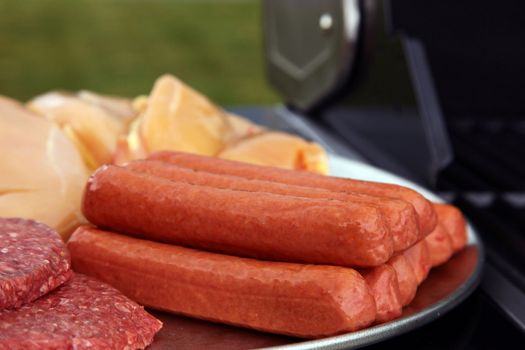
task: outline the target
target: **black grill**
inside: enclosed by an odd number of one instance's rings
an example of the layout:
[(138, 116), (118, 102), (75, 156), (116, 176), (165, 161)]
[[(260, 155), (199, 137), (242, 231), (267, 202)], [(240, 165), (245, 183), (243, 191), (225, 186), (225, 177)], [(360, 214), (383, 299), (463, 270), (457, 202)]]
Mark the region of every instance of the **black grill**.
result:
[(449, 133), (455, 156), (453, 163), (439, 175), (436, 190), (452, 200), (454, 204), (460, 207), (477, 228), (488, 249), (488, 259), (493, 263), (525, 292), (525, 132), (522, 124), (495, 122), (459, 122), (449, 126)]
[(449, 131), (455, 157), (454, 163), (443, 173), (438, 184), (438, 190), (463, 190), (497, 192), (508, 192), (525, 191), (525, 132), (519, 123), (504, 124), (499, 122), (485, 122), (481, 123), (461, 122), (450, 126)]

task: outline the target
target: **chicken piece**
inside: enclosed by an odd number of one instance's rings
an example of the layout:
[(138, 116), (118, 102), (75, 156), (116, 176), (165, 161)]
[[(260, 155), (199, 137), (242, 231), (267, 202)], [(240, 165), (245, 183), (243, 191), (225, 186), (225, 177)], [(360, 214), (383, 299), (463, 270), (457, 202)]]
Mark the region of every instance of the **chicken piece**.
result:
[(140, 115), (144, 113), (147, 107), (148, 99), (148, 95), (140, 95), (136, 97), (135, 97), (132, 102), (133, 109)]
[(126, 128), (138, 114), (134, 108), (131, 100), (126, 98), (97, 94), (97, 93), (85, 90), (81, 90), (75, 95), (81, 100), (105, 110), (114, 118), (120, 121)]
[(266, 131), (266, 129), (259, 125), (253, 123), (247, 119), (237, 115), (228, 112), (227, 117), (233, 130), (233, 135), (232, 140), (239, 140), (251, 137)]
[(133, 160), (146, 158), (148, 154), (145, 149), (143, 140), (140, 134), (140, 127), (142, 119), (142, 116), (139, 116), (130, 126), (128, 134), (126, 136), (122, 136), (118, 139), (117, 144), (116, 150), (114, 154), (113, 160), (113, 164), (120, 165), (124, 165), (130, 161)]
[(315, 143), (308, 142), (299, 137), (280, 132), (265, 132), (242, 140), (228, 147), (223, 151), (218, 154), (219, 158), (244, 162), (253, 164), (279, 167), (289, 169), (303, 170), (315, 172), (322, 174), (328, 174), (328, 161), (326, 153), (320, 146)]
[(211, 156), (215, 155), (223, 149), (228, 141), (233, 135), (233, 130), (224, 112), (206, 98), (176, 78), (170, 75), (164, 75), (157, 80), (149, 97), (143, 114), (140, 129), (140, 135), (144, 143), (145, 149), (148, 153), (163, 150), (181, 151)]
[(80, 93), (79, 97), (58, 92), (50, 92), (34, 98), (27, 103), (28, 108), (60, 126), (80, 151), (87, 167), (92, 171), (102, 164), (109, 163), (112, 159), (116, 148), (118, 136), (127, 132), (127, 124), (133, 115), (124, 115), (128, 113), (135, 113), (130, 103), (128, 108), (124, 107), (125, 103), (121, 101), (117, 103), (110, 98), (106, 98), (90, 93)]
[(236, 115), (225, 112), (206, 98), (171, 75), (164, 75), (156, 81), (150, 96), (139, 96), (133, 100), (133, 108), (140, 115), (131, 125), (128, 135), (119, 139), (113, 162), (120, 165), (135, 159), (140, 159), (155, 151), (180, 151), (210, 156), (218, 156), (222, 158), (291, 169), (307, 170), (324, 174), (328, 173), (328, 163), (326, 154), (320, 146), (306, 141), (298, 137), (279, 132), (269, 132), (264, 128)]
[(64, 240), (80, 222), (85, 222), (80, 212), (80, 202), (83, 189), (88, 174), (79, 152), (57, 125), (31, 112), (15, 100), (0, 96), (0, 165), (0, 216), (28, 218), (43, 222), (58, 231)]

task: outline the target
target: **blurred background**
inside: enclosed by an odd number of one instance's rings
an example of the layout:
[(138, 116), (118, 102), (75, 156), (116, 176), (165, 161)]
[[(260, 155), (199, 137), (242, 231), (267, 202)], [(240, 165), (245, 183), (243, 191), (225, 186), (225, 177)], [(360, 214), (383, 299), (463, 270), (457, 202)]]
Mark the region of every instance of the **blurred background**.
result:
[[(0, 48), (0, 93), (23, 100), (52, 89), (76, 90), (83, 89), (129, 97), (148, 93), (155, 79), (163, 73), (174, 74), (222, 106), (276, 104), (280, 99), (268, 84), (265, 77), (261, 17), (261, 3), (257, 0), (97, 0), (26, 0), (22, 1), (0, 0)], [(415, 105), (400, 44), (394, 37), (387, 37), (384, 30), (377, 30), (377, 45), (368, 79), (362, 81), (364, 85), (347, 99), (348, 103), (360, 105)], [(377, 26), (384, 27), (384, 21), (376, 21)], [(382, 5), (378, 9), (382, 16)]]
[(170, 0), (76, 0), (28, 0), (22, 1), (0, 0), (0, 48), (0, 93), (25, 101), (36, 94), (53, 89), (79, 90), (84, 89), (131, 97), (149, 92), (155, 79), (163, 73), (172, 73), (221, 104), (263, 104), (276, 102), (278, 98), (265, 82), (263, 67), (260, 3), (255, 0), (202, 0), (192, 1)]

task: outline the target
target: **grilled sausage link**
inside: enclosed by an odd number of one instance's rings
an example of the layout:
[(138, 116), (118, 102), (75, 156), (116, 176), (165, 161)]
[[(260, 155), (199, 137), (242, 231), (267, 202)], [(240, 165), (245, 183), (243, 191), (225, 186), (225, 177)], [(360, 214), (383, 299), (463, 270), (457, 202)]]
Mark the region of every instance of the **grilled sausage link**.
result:
[(82, 207), (85, 217), (95, 225), (154, 240), (184, 245), (241, 256), (247, 256), (272, 260), (367, 267), (377, 266), (387, 261), (393, 253), (392, 239), (380, 212), (372, 206), (335, 200), (306, 198), (268, 193), (233, 190), (174, 181), (114, 166), (104, 166), (94, 173), (88, 181), (84, 194)]
[(466, 221), (463, 215), (459, 209), (453, 205), (445, 204), (434, 203), (434, 207), (436, 212), (438, 216), (439, 221), (447, 231), (450, 235), (452, 241), (452, 245), (454, 252), (456, 252), (464, 248), (467, 242), (467, 238)]
[(126, 167), (131, 170), (145, 173), (176, 181), (186, 182), (198, 185), (206, 185), (221, 188), (246, 191), (271, 193), (318, 199), (336, 199), (344, 202), (359, 203), (376, 207), (384, 217), (386, 224), (392, 235), (394, 246), (394, 251), (401, 251), (416, 243), (419, 236), (419, 231), (416, 214), (412, 206), (403, 200), (383, 198), (360, 194), (343, 192), (338, 192), (315, 188), (286, 184), (272, 181), (248, 179), (242, 177), (204, 172), (178, 166), (170, 163), (151, 160), (140, 160), (129, 163)]
[(397, 254), (391, 258), (388, 262), (389, 265), (393, 267), (396, 273), (398, 282), (400, 299), (401, 305), (404, 306), (408, 305), (413, 299), (415, 297), (418, 286), (418, 284), (414, 270), (412, 266), (406, 257), (402, 254)]
[(419, 219), (420, 239), (432, 232), (437, 223), (437, 216), (431, 203), (414, 190), (398, 185), (327, 176), (305, 172), (270, 167), (266, 167), (209, 157), (201, 156), (187, 153), (162, 151), (150, 155), (149, 159), (165, 161), (188, 168), (219, 174), (232, 175), (252, 179), (272, 181), (302, 186), (321, 188), (333, 191), (342, 192), (358, 193), (385, 198), (401, 199), (413, 205)]
[(402, 313), (402, 306), (398, 281), (398, 278), (393, 267), (388, 264), (383, 264), (383, 265), (362, 271), (361, 273), (367, 283), (371, 293), (375, 300), (377, 313), (376, 318), (376, 323), (380, 323), (387, 322), (399, 317)]
[(438, 266), (444, 263), (450, 259), (453, 254), (452, 239), (448, 232), (440, 222), (439, 222), (435, 229), (430, 235), (425, 238), (428, 247), (430, 258), (430, 262), (432, 267)]
[(407, 259), (413, 269), (416, 279), (418, 285), (422, 283), (426, 278), (431, 268), (431, 262), (430, 255), (426, 241), (422, 240), (410, 248), (406, 250), (403, 254)]
[(362, 276), (354, 269), (331, 266), (307, 265), (261, 261), (195, 250), (172, 245), (148, 241), (87, 227), (79, 227), (68, 243), (74, 270), (99, 278), (112, 285), (137, 302), (156, 309), (208, 320), (277, 333), (307, 338), (318, 338), (357, 330), (365, 327), (373, 322), (376, 314), (375, 303)]

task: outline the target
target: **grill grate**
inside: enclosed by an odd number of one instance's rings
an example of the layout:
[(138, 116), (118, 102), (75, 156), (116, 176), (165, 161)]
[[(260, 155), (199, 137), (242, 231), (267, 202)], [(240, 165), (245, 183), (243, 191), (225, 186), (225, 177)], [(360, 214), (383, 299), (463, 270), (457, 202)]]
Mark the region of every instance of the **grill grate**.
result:
[[(525, 163), (519, 160), (525, 159), (521, 154), (525, 148), (524, 135), (520, 138), (515, 131), (490, 132), (476, 128), (467, 132), (456, 129), (451, 129), (450, 134), (456, 160), (456, 162), (466, 168), (471, 172), (470, 177), (476, 179), (477, 183), (483, 182), (481, 190), (496, 190), (500, 191), (509, 190), (513, 191), (520, 190), (525, 190)], [(504, 146), (504, 140), (512, 140), (511, 143)]]
[(455, 155), (455, 161), (439, 175), (436, 190), (446, 193), (445, 197), (453, 199), (454, 204), (461, 208), (477, 228), (488, 248), (488, 259), (495, 263), (504, 260), (511, 264), (502, 269), (504, 273), (508, 273), (520, 288), (525, 291), (525, 133), (521, 125), (505, 124), (498, 122), (475, 123), (466, 122), (451, 125), (449, 132)]

